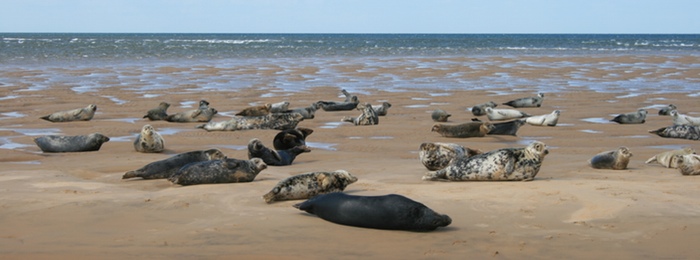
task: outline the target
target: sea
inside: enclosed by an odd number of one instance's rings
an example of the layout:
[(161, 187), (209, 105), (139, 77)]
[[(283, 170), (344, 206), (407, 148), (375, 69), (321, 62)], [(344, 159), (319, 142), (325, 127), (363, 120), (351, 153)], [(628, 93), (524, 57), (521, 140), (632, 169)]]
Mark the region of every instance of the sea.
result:
[[(233, 91), (257, 86), (278, 88), (290, 91), (300, 91), (319, 86), (334, 86), (351, 90), (370, 88), (398, 91), (409, 89), (513, 89), (524, 88), (550, 92), (575, 89), (606, 91), (629, 89), (638, 91), (697, 92), (700, 87), (700, 76), (695, 73), (700, 67), (700, 34), (660, 34), (165, 34), (63, 33), (0, 33), (0, 88), (11, 86), (26, 86), (30, 92), (56, 86), (71, 86), (75, 92), (93, 91), (106, 87), (132, 86), (143, 92), (153, 89), (166, 89), (186, 85), (208, 90)], [(523, 77), (514, 72), (533, 69), (564, 69), (571, 71), (560, 76)], [(595, 57), (663, 57), (624, 63), (602, 62)], [(241, 72), (201, 76), (201, 69)], [(603, 78), (586, 76), (593, 70), (609, 70), (610, 74)], [(439, 70), (444, 68), (448, 73), (399, 73), (403, 71)], [(646, 72), (631, 78), (622, 74), (636, 71)], [(94, 71), (80, 76), (70, 72), (85, 70)], [(163, 73), (162, 68), (175, 68), (172, 73)], [(254, 73), (271, 70), (275, 73)], [(680, 57), (686, 62), (676, 61)]]

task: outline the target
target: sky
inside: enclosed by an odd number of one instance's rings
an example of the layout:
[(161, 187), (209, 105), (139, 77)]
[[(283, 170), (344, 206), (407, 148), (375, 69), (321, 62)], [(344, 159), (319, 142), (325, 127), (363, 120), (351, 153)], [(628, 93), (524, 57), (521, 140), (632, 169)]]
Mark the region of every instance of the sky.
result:
[(670, 33), (700, 33), (700, 1), (695, 0), (446, 0), (97, 0), (1, 0), (0, 5), (0, 32), (66, 32), (89, 33)]

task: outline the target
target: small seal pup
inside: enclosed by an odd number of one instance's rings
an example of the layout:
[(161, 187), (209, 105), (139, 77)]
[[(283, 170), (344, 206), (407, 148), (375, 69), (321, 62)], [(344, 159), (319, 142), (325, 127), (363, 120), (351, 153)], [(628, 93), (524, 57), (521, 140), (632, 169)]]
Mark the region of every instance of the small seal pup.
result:
[(394, 194), (379, 196), (360, 196), (350, 195), (340, 192), (334, 192), (317, 196), (302, 203), (294, 205), (294, 207), (311, 214), (316, 215), (322, 219), (338, 224), (358, 227), (391, 230), (419, 231), (423, 232), (432, 231), (440, 227), (448, 226), (452, 221), (449, 216), (437, 213), (423, 204), (400, 195)]
[(170, 106), (170, 104), (166, 102), (160, 102), (159, 106), (157, 108), (151, 109), (143, 116), (143, 118), (147, 118), (152, 121), (163, 120), (164, 120), (168, 117), (167, 112), (167, 110)]
[(669, 112), (669, 114), (672, 118), (673, 124), (676, 125), (685, 125), (700, 126), (700, 117), (694, 117), (681, 114), (676, 110), (673, 110)]
[(150, 125), (146, 123), (142, 128), (141, 132), (139, 133), (133, 144), (136, 151), (146, 153), (158, 153), (164, 151), (164, 140), (160, 134)]
[(695, 154), (695, 150), (690, 147), (686, 147), (686, 148), (669, 151), (664, 152), (657, 154), (650, 158), (645, 162), (646, 164), (655, 163), (655, 162), (664, 166), (668, 168), (677, 168), (678, 164), (676, 155)]
[(320, 194), (324, 194), (334, 192), (341, 192), (349, 185), (356, 182), (357, 178), (345, 170), (338, 170), (331, 172), (310, 172), (289, 177), (282, 180), (269, 192), (262, 197), (267, 203), (271, 203), (275, 201), (291, 200), (308, 199)]
[(442, 137), (464, 138), (475, 137), (483, 137), (487, 135), (495, 127), (489, 122), (468, 122), (464, 123), (455, 125), (439, 124), (434, 124), (431, 131), (439, 133)]
[(482, 153), (480, 150), (476, 150), (453, 143), (447, 143), (435, 142), (433, 143), (427, 142), (421, 144), (419, 148), (419, 158), (422, 164), (429, 170), (433, 171), (442, 169), (448, 165), (455, 158), (464, 156), (469, 157)]
[(361, 110), (362, 112), (360, 116), (356, 117), (351, 117), (347, 116), (342, 118), (340, 122), (350, 122), (356, 125), (375, 125), (379, 124), (379, 120), (378, 116), (372, 107), (370, 103), (366, 103), (357, 105), (357, 110)]
[(646, 114), (647, 116), (647, 111), (644, 109), (640, 109), (635, 112), (620, 114), (613, 118), (611, 121), (616, 122), (620, 124), (641, 124), (645, 122)]
[(497, 109), (489, 107), (487, 107), (486, 109), (485, 107), (486, 114), (489, 120), (494, 121), (498, 121), (514, 119), (527, 117), (531, 116), (529, 114), (513, 109)]
[(354, 110), (360, 102), (357, 96), (352, 96), (350, 101), (339, 102), (333, 101), (318, 101), (316, 104), (325, 111), (343, 111)]
[(219, 149), (210, 149), (208, 150), (200, 150), (187, 152), (178, 154), (162, 160), (152, 162), (136, 170), (126, 172), (121, 179), (124, 179), (140, 177), (144, 179), (162, 179), (171, 177), (174, 174), (181, 168), (190, 163), (213, 160), (218, 160), (224, 158), (225, 156)]
[(216, 109), (209, 107), (209, 103), (205, 100), (200, 100), (198, 109), (178, 113), (168, 116), (165, 120), (169, 122), (209, 122), (218, 111)]
[(260, 158), (253, 158), (249, 160), (242, 160), (226, 157), (218, 160), (212, 160), (193, 163), (188, 164), (179, 169), (175, 174), (168, 178), (173, 184), (186, 185), (206, 184), (227, 183), (252, 182), (261, 171), (268, 167)]
[(544, 98), (544, 94), (542, 93), (538, 93), (537, 96), (533, 97), (526, 97), (513, 100), (507, 102), (502, 104), (507, 105), (515, 108), (534, 107), (540, 107), (542, 103)]
[(700, 175), (700, 156), (696, 154), (687, 154), (683, 155), (675, 155), (676, 159), (678, 163), (678, 167), (677, 167), (682, 175)]
[(660, 128), (656, 130), (650, 130), (649, 133), (654, 133), (661, 137), (668, 138), (674, 138), (694, 140), (700, 140), (700, 126), (682, 125), (674, 125), (671, 126)]
[(248, 146), (248, 159), (257, 158), (261, 158), (267, 165), (274, 166), (284, 166), (291, 165), (296, 157), (297, 156), (302, 153), (310, 152), (310, 149), (304, 145), (296, 146), (289, 149), (283, 150), (274, 150), (264, 146), (260, 140), (256, 138), (254, 138), (249, 141)]
[(273, 129), (280, 130), (293, 129), (297, 127), (298, 123), (304, 119), (302, 115), (298, 113), (274, 113), (265, 116), (253, 117), (243, 117), (237, 116), (227, 121), (215, 122), (209, 122), (205, 124), (197, 125), (196, 128), (200, 128), (209, 131), (234, 131), (239, 130), (262, 129)]
[(463, 181), (532, 181), (538, 173), (544, 158), (549, 152), (545, 144), (539, 141), (535, 141), (524, 148), (504, 148), (480, 154), (470, 157), (459, 157), (455, 159), (446, 167), (437, 171), (427, 173), (422, 179), (431, 181), (440, 180)]
[(589, 162), (592, 168), (599, 169), (606, 169), (621, 170), (626, 169), (632, 155), (631, 151), (627, 147), (621, 146), (616, 150), (608, 151), (600, 153), (594, 156)]
[(234, 115), (238, 116), (264, 116), (270, 114), (272, 105), (270, 103), (266, 103), (266, 104), (258, 106), (248, 107), (239, 112)]
[(670, 112), (673, 110), (677, 110), (677, 107), (673, 104), (669, 104), (669, 105), (660, 109), (658, 113), (660, 115), (670, 115)]
[(56, 112), (39, 118), (52, 122), (60, 122), (81, 121), (87, 121), (91, 120), (94, 116), (96, 109), (97, 111), (97, 107), (94, 103), (87, 106), (88, 107)]
[(536, 126), (556, 126), (557, 123), (560, 116), (560, 110), (554, 110), (552, 113), (544, 115), (533, 116), (525, 118), (525, 122), (531, 125)]
[[(492, 123), (493, 127), (487, 134), (490, 135), (508, 135), (517, 136), (517, 132), (521, 126), (525, 125), (525, 120), (521, 119), (511, 121), (498, 123)], [(483, 122), (477, 118), (472, 118), (472, 122)]]
[(87, 135), (68, 136), (50, 135), (35, 138), (34, 141), (43, 152), (57, 153), (64, 152), (74, 152), (97, 151), (100, 149), (102, 144), (109, 141), (109, 137), (103, 135), (99, 133), (94, 133)]
[(297, 127), (299, 128), (284, 130), (280, 131), (273, 139), (273, 147), (277, 150), (283, 150), (290, 149), (296, 146), (305, 145), (305, 138), (314, 132), (309, 128)]
[(485, 103), (474, 105), (471, 109), (472, 114), (475, 116), (479, 116), (486, 115), (486, 113), (485, 108), (488, 107), (494, 108), (498, 106), (497, 105), (495, 102), (491, 101)]
[(447, 122), (449, 117), (452, 115), (450, 114), (445, 111), (441, 109), (436, 109), (431, 113), (431, 117), (433, 121), (438, 122)]
[(380, 105), (372, 106), (372, 107), (375, 111), (378, 117), (379, 116), (386, 116), (388, 112), (388, 110), (392, 105), (388, 102), (384, 102)]
[(288, 110), (289, 110), (289, 108), (290, 102), (286, 101), (281, 101), (283, 102), (272, 103), (270, 107), (270, 113), (282, 113)]

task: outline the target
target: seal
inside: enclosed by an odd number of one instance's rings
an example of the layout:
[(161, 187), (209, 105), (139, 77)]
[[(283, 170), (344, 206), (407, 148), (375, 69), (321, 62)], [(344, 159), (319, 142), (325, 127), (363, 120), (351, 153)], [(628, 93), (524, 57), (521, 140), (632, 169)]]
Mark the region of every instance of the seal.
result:
[(306, 145), (305, 140), (306, 137), (313, 133), (313, 129), (307, 128), (299, 127), (294, 129), (283, 130), (276, 134), (273, 140), (273, 147), (277, 150), (285, 150), (290, 149), (296, 146)]
[(155, 130), (152, 126), (147, 124), (143, 126), (141, 131), (138, 135), (134, 142), (134, 147), (137, 152), (150, 153), (158, 153), (164, 151), (164, 140), (161, 135), (157, 132)]
[(446, 167), (437, 171), (428, 173), (421, 179), (434, 181), (439, 180), (462, 181), (532, 181), (538, 173), (544, 158), (549, 152), (547, 147), (543, 142), (535, 141), (524, 148), (505, 148), (487, 152), (469, 157), (459, 157), (455, 159)]
[(531, 125), (536, 126), (556, 126), (557, 123), (560, 116), (560, 110), (554, 110), (552, 113), (544, 115), (532, 116), (525, 119), (525, 122)]
[(169, 122), (209, 122), (218, 111), (216, 109), (209, 107), (209, 103), (205, 100), (200, 100), (198, 109), (178, 113), (168, 116), (165, 120)]
[(335, 101), (318, 101), (316, 104), (325, 111), (347, 111), (356, 109), (357, 105), (360, 103), (358, 97), (353, 95), (350, 101), (339, 102)]
[(373, 106), (372, 107), (375, 111), (378, 117), (379, 116), (386, 116), (388, 112), (388, 110), (392, 105), (388, 102), (383, 102), (381, 105)]
[(487, 107), (486, 109), (485, 107), (486, 114), (489, 120), (494, 121), (500, 121), (520, 118), (529, 117), (530, 115), (526, 113), (513, 109), (497, 109), (489, 107)]
[(679, 170), (682, 175), (700, 175), (700, 157), (696, 154), (686, 154), (684, 155), (675, 155)]
[(302, 203), (293, 206), (310, 214), (314, 214), (322, 219), (334, 223), (343, 225), (367, 228), (391, 230), (419, 231), (421, 232), (432, 231), (440, 227), (447, 227), (452, 221), (449, 216), (437, 213), (423, 204), (397, 194), (392, 194), (381, 196), (358, 196), (350, 195), (340, 192), (336, 192), (317, 196)]
[(167, 110), (170, 106), (170, 104), (166, 102), (160, 102), (159, 106), (157, 108), (151, 109), (143, 116), (143, 118), (147, 118), (152, 121), (164, 120), (168, 117), (167, 113)]
[[(521, 126), (525, 125), (525, 120), (521, 119), (511, 121), (498, 123), (492, 123), (493, 127), (487, 134), (490, 135), (508, 135), (517, 136), (517, 132)], [(472, 122), (483, 122), (477, 118), (472, 118)]]
[(248, 107), (239, 112), (234, 115), (238, 116), (264, 116), (270, 114), (271, 112), (272, 105), (270, 103), (266, 103), (266, 104), (258, 106), (250, 107)]
[(365, 103), (357, 105), (357, 109), (362, 111), (361, 115), (357, 117), (349, 117), (347, 116), (342, 118), (340, 122), (350, 122), (356, 125), (375, 125), (379, 124), (379, 120), (378, 116), (372, 107), (370, 103)]
[(449, 117), (452, 115), (450, 114), (445, 111), (441, 109), (436, 109), (431, 113), (431, 117), (433, 121), (438, 122), (447, 122)]
[(471, 109), (472, 114), (475, 116), (479, 116), (486, 115), (486, 113), (485, 108), (488, 107), (494, 108), (498, 106), (497, 105), (495, 102), (491, 101), (485, 103), (474, 105)]
[(94, 103), (87, 106), (88, 107), (56, 112), (39, 118), (52, 122), (60, 122), (81, 121), (87, 121), (91, 120), (94, 116), (96, 109), (97, 111), (97, 107)]
[(419, 148), (419, 158), (422, 164), (429, 170), (433, 171), (445, 168), (455, 158), (464, 156), (469, 157), (483, 153), (479, 150), (471, 149), (455, 143), (447, 143), (435, 142), (433, 143), (427, 142), (421, 144)]
[(291, 165), (296, 157), (297, 156), (302, 153), (310, 152), (310, 149), (304, 145), (296, 146), (289, 149), (283, 150), (274, 150), (264, 146), (260, 140), (256, 138), (254, 138), (249, 141), (248, 146), (248, 159), (257, 158), (261, 158), (267, 165), (274, 166), (284, 166)]
[(234, 131), (239, 130), (262, 129), (271, 129), (280, 130), (293, 129), (297, 127), (298, 123), (304, 119), (302, 115), (298, 113), (275, 113), (264, 116), (254, 117), (241, 117), (237, 116), (227, 121), (215, 122), (210, 122), (196, 126), (196, 128), (200, 128), (209, 131)]
[(347, 98), (345, 98), (345, 102), (351, 102), (353, 101), (353, 97), (357, 98), (357, 96), (350, 94), (347, 90), (343, 89), (341, 90), (342, 94)]
[(534, 107), (540, 107), (542, 103), (544, 98), (544, 94), (542, 93), (538, 93), (537, 96), (533, 97), (526, 97), (513, 100), (507, 102), (502, 104), (507, 105), (515, 108)]
[(270, 109), (270, 113), (283, 113), (289, 109), (290, 102), (286, 101), (281, 101), (283, 102), (272, 103)]
[(268, 204), (276, 201), (308, 199), (320, 194), (325, 194), (333, 192), (341, 192), (349, 185), (356, 182), (357, 178), (345, 170), (338, 170), (330, 172), (310, 172), (289, 177), (282, 180), (269, 192), (262, 197)]
[(599, 169), (606, 169), (621, 170), (626, 169), (632, 155), (631, 151), (627, 147), (621, 146), (616, 150), (608, 151), (600, 153), (594, 156), (589, 162), (592, 168)]
[(620, 114), (613, 118), (611, 121), (616, 122), (620, 124), (644, 124), (647, 113), (648, 112), (644, 109), (640, 109), (635, 112)]
[(101, 148), (102, 144), (109, 141), (109, 137), (103, 135), (99, 133), (93, 133), (88, 135), (67, 136), (49, 135), (36, 138), (33, 140), (43, 152), (49, 153), (72, 152), (97, 151)]
[(676, 155), (695, 154), (695, 150), (687, 146), (686, 148), (668, 151), (657, 154), (645, 161), (646, 164), (655, 163), (661, 164), (665, 167), (670, 168), (678, 168), (678, 163)]
[(490, 122), (468, 122), (464, 123), (455, 125), (439, 124), (434, 124), (431, 131), (439, 133), (442, 137), (464, 138), (475, 137), (483, 137), (487, 135), (494, 127)]
[(304, 119), (314, 119), (315, 117), (315, 112), (320, 108), (320, 104), (318, 103), (314, 103), (307, 107), (297, 108), (285, 111), (284, 113), (298, 113), (302, 115)]
[(121, 179), (126, 179), (140, 177), (144, 179), (161, 179), (168, 178), (175, 174), (179, 169), (188, 164), (197, 162), (222, 159), (226, 156), (218, 149), (211, 149), (207, 150), (200, 150), (187, 152), (178, 154), (162, 160), (152, 162), (136, 170), (126, 172)]
[(681, 114), (676, 110), (673, 110), (669, 112), (669, 114), (672, 118), (673, 124), (676, 125), (683, 125), (700, 126), (700, 117), (694, 117)]
[(656, 130), (650, 130), (649, 133), (654, 133), (661, 137), (668, 138), (674, 138), (694, 140), (700, 140), (700, 126), (682, 125), (674, 125), (671, 126), (660, 128)]
[(668, 106), (661, 108), (658, 112), (659, 115), (670, 115), (670, 112), (673, 110), (677, 110), (677, 107), (673, 104), (669, 104)]
[(198, 162), (188, 164), (179, 169), (175, 174), (168, 178), (173, 184), (186, 185), (227, 183), (252, 182), (261, 171), (268, 167), (260, 158), (255, 158), (248, 160), (242, 160), (226, 157), (221, 159)]

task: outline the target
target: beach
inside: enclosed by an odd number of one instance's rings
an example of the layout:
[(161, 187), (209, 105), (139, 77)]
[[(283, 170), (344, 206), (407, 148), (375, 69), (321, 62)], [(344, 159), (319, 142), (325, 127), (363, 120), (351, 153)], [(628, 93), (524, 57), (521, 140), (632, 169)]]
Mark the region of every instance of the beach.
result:
[[(643, 162), (657, 153), (686, 147), (699, 148), (697, 141), (662, 138), (647, 131), (672, 125), (671, 117), (656, 115), (659, 108), (673, 103), (685, 114), (698, 117), (697, 92), (684, 91), (688, 86), (666, 86), (675, 79), (698, 84), (698, 56), (618, 56), (588, 57), (483, 57), (458, 61), (485, 64), (477, 69), (460, 67), (346, 66), (340, 61), (332, 68), (341, 74), (334, 82), (323, 82), (292, 90), (271, 85), (270, 78), (284, 77), (286, 82), (305, 81), (324, 72), (324, 67), (305, 66), (276, 69), (273, 63), (262, 69), (225, 69), (215, 66), (155, 66), (146, 76), (137, 68), (88, 67), (43, 69), (61, 72), (67, 79), (32, 81), (43, 70), (22, 68), (0, 72), (5, 81), (0, 108), (0, 137), (4, 147), (0, 151), (0, 221), (0, 256), (5, 259), (47, 258), (52, 259), (84, 258), (99, 259), (147, 258), (344, 259), (368, 258), (395, 259), (418, 258), (583, 259), (696, 258), (700, 252), (693, 239), (700, 235), (700, 178), (681, 175), (678, 170)], [(339, 120), (345, 116), (358, 116), (361, 111), (316, 112), (315, 118), (302, 121), (299, 126), (315, 130), (307, 139), (312, 152), (299, 155), (291, 166), (265, 168), (252, 183), (176, 186), (166, 180), (121, 179), (123, 173), (182, 152), (218, 148), (230, 158), (247, 159), (247, 142), (257, 137), (270, 147), (277, 130), (209, 132), (194, 127), (199, 123), (173, 123), (140, 118), (162, 101), (171, 103), (169, 114), (191, 110), (203, 98), (220, 112), (212, 121), (224, 121), (248, 106), (288, 101), (291, 108), (305, 107), (319, 100), (343, 101), (342, 84), (366, 79), (399, 78), (399, 83), (419, 79), (449, 77), (458, 73), (466, 82), (491, 81), (506, 74), (519, 80), (504, 87), (464, 86), (444, 88), (379, 88), (368, 85), (347, 90), (375, 106), (385, 101), (393, 104), (387, 115), (374, 126), (356, 126)], [(354, 195), (402, 194), (452, 218), (452, 224), (432, 232), (388, 231), (337, 225), (292, 207), (302, 200), (265, 203), (261, 197), (284, 178), (302, 173), (344, 169), (360, 179), (344, 191)], [(436, 182), (420, 180), (428, 170), (418, 161), (418, 147), (425, 142), (449, 142), (484, 151), (510, 147), (523, 147), (534, 141), (544, 142), (550, 149), (535, 180), (526, 182)], [(533, 96), (542, 91), (546, 95), (542, 107), (519, 109), (534, 116), (562, 111), (557, 127), (523, 125), (515, 136), (490, 135), (480, 138), (445, 138), (431, 131), (430, 112), (439, 108), (452, 114), (448, 123), (468, 122), (474, 117), (469, 110), (474, 105), (492, 100), (500, 104), (516, 98)], [(98, 132), (112, 138), (96, 152), (43, 154), (31, 139), (48, 134), (81, 135)], [(587, 164), (595, 154), (627, 146), (634, 155), (626, 170), (596, 170)], [(132, 142), (144, 124), (150, 124), (164, 136), (166, 152), (153, 154), (135, 152)], [(96, 103), (98, 110), (92, 121), (53, 123), (38, 119), (53, 112), (83, 107)], [(229, 90), (198, 86), (235, 75), (251, 75), (263, 84)], [(641, 107), (649, 111), (645, 124), (619, 125), (610, 121), (616, 114), (634, 112)], [(154, 89), (121, 82), (155, 81), (168, 76), (188, 78), (187, 82)], [(99, 75), (100, 88), (87, 90), (72, 82), (91, 81), (91, 75)], [(585, 70), (566, 65), (551, 67), (526, 66), (522, 64), (591, 64)], [(637, 89), (634, 83), (653, 85), (656, 79), (663, 79), (665, 86)], [(619, 87), (596, 88), (610, 81), (630, 83)], [(514, 63), (529, 69), (499, 66)], [(681, 70), (667, 64), (681, 64)]]

